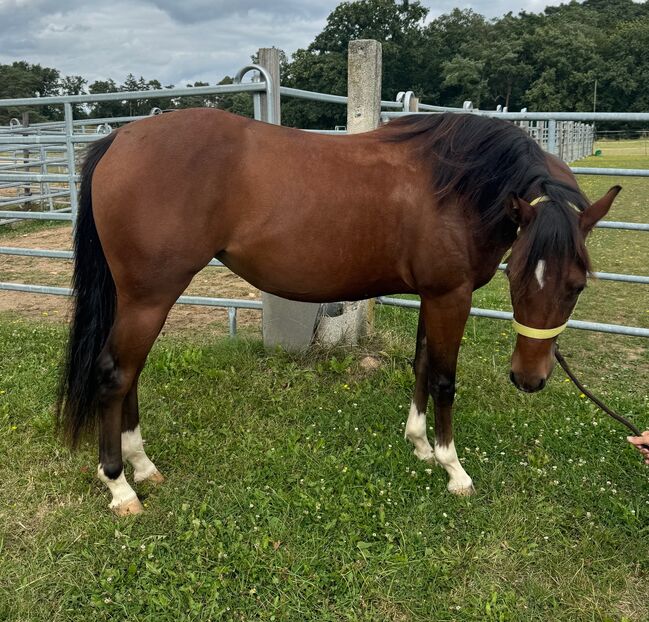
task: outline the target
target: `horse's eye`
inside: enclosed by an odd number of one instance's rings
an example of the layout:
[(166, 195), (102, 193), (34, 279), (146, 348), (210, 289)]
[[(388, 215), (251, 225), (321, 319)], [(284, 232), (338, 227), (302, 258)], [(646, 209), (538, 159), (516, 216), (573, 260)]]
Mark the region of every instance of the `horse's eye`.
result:
[(569, 288), (569, 294), (568, 294), (570, 298), (577, 298), (585, 288), (585, 285), (581, 284), (579, 285), (575, 285)]

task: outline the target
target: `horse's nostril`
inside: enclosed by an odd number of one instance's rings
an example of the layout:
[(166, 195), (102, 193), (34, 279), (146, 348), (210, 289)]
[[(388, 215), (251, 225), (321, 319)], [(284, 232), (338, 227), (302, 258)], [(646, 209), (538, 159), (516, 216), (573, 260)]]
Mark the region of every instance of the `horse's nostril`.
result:
[(514, 372), (510, 370), (510, 372), (509, 377), (511, 382), (515, 385), (516, 385), (515, 376), (514, 377)]
[(541, 390), (545, 387), (546, 383), (546, 379), (541, 379), (540, 383), (537, 390)]

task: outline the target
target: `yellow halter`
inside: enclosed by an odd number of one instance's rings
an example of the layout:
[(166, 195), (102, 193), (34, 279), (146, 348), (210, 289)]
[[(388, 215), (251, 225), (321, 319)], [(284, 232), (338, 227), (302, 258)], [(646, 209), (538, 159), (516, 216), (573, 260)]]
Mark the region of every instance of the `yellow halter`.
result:
[[(512, 321), (515, 332), (526, 337), (537, 339), (550, 339), (555, 337), (565, 330), (567, 326), (567, 322), (560, 326), (549, 329), (539, 329), (527, 326), (520, 323), (513, 319)], [(529, 205), (534, 206), (542, 202), (550, 201), (551, 199), (546, 195), (542, 195), (531, 201)]]
[(513, 319), (512, 321), (514, 329), (518, 334), (535, 339), (550, 339), (558, 335), (566, 329), (567, 322), (560, 326), (549, 329), (539, 329), (526, 326)]

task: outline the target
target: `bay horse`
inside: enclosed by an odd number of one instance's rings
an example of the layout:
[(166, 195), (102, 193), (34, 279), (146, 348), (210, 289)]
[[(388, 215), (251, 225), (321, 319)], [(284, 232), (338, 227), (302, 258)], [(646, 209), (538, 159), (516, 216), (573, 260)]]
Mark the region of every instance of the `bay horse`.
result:
[[(112, 492), (111, 508), (120, 515), (143, 511), (138, 497), (124, 476), (124, 460), (133, 465), (135, 482), (164, 480), (144, 450), (139, 423), (137, 384), (149, 352), (172, 306), (196, 274), (214, 257), (257, 288), (292, 300), (322, 303), (400, 293), (417, 293), (421, 298), (414, 365), (414, 394), (405, 432), (420, 460), (437, 460), (448, 472), (450, 492), (470, 495), (474, 484), (456, 457), (451, 418), (458, 352), (473, 293), (493, 277), (504, 254), (511, 249), (507, 272), (518, 331), (510, 378), (519, 389), (530, 392), (541, 390), (552, 370), (554, 337), (570, 315), (590, 269), (585, 236), (607, 212), (620, 188), (615, 186), (602, 198), (590, 205), (566, 164), (546, 153), (522, 130), (510, 123), (469, 114), (408, 115), (370, 133), (344, 136), (321, 135), (259, 122), (212, 109), (191, 109), (153, 117), (129, 124), (91, 145), (82, 168), (79, 211), (74, 237), (75, 258), (73, 284), (76, 295), (67, 352), (58, 395), (57, 418), (62, 435), (74, 446), (84, 432), (99, 428), (99, 477)], [(426, 411), (429, 394), (434, 404), (435, 436), (432, 447), (426, 433)]]

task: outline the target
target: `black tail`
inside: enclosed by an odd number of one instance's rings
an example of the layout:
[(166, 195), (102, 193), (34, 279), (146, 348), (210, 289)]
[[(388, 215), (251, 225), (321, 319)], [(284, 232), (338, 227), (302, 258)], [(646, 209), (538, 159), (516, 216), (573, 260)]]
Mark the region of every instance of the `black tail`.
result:
[(58, 430), (73, 448), (77, 443), (81, 434), (95, 426), (98, 412), (98, 379), (95, 366), (98, 357), (105, 343), (114, 320), (115, 306), (115, 286), (98, 237), (92, 210), (91, 193), (92, 178), (96, 166), (111, 145), (117, 134), (114, 133), (94, 143), (88, 149), (82, 169), (79, 207), (74, 238), (75, 259), (74, 263), (73, 286), (76, 298), (70, 331), (66, 357), (60, 381), (56, 411)]

